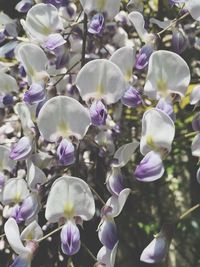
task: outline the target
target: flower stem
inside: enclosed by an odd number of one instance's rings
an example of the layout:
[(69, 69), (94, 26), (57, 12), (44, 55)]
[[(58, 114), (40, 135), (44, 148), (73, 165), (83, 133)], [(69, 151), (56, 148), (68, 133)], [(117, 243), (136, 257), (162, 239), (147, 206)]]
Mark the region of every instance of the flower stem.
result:
[(197, 204), (188, 210), (179, 217), (179, 220), (182, 220), (183, 219), (188, 215), (200, 207), (200, 203)]
[(39, 239), (36, 241), (39, 243), (46, 239), (52, 235), (56, 233), (62, 229), (64, 225), (61, 226), (55, 229), (51, 232)]
[(81, 244), (83, 248), (84, 248), (94, 261), (97, 261), (96, 257), (94, 255), (83, 242)]

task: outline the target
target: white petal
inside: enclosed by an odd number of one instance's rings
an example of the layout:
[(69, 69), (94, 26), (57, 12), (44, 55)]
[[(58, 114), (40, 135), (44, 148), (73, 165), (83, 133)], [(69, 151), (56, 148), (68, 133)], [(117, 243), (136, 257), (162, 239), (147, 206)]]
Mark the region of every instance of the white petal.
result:
[(92, 61), (91, 61), (84, 66), (79, 72), (76, 80), (76, 84), (79, 90), (80, 94), (84, 101), (88, 101), (92, 97), (99, 99), (103, 98), (107, 104), (111, 104), (117, 102), (122, 96), (126, 88), (125, 81), (122, 73), (118, 66), (108, 60), (104, 59), (97, 59)]
[(13, 218), (9, 218), (5, 224), (4, 229), (6, 236), (7, 239), (11, 247), (15, 252), (15, 253), (19, 255), (24, 254), (26, 254), (30, 252), (28, 248), (24, 247), (20, 238), (20, 235), (18, 226), (16, 222)]
[(18, 92), (18, 86), (16, 80), (11, 76), (5, 73), (1, 72), (0, 73), (1, 89), (1, 95), (2, 93), (7, 94), (13, 92)]
[(165, 21), (161, 21), (157, 19), (153, 18), (150, 18), (150, 23), (158, 25), (161, 29), (164, 29), (170, 25), (172, 21), (170, 20)]
[(34, 5), (28, 12), (26, 17), (26, 21), (21, 21), (22, 25), (29, 36), (35, 40), (44, 41), (46, 37), (52, 33), (58, 32), (59, 31), (63, 29), (63, 26), (61, 20), (58, 15), (58, 11), (56, 7), (50, 4), (46, 4), (40, 3), (41, 4)]
[(185, 95), (188, 86), (190, 82), (190, 72), (189, 68), (187, 64), (180, 56), (175, 53), (168, 51), (161, 50), (153, 53), (150, 58), (149, 63), (146, 83), (144, 88), (144, 92), (149, 98), (154, 99), (158, 98), (158, 94), (165, 97), (170, 93), (176, 93), (182, 97)]
[(94, 199), (89, 187), (84, 181), (76, 177), (64, 176), (57, 179), (52, 186), (51, 190), (48, 197), (45, 215), (46, 219), (51, 222), (58, 222), (60, 218), (65, 217), (69, 219), (75, 216), (79, 216), (84, 220), (89, 220), (93, 217), (95, 212), (95, 208)]
[(20, 119), (23, 131), (25, 135), (33, 134), (35, 127), (35, 126), (31, 118), (31, 114), (29, 109), (27, 105), (25, 103), (21, 102), (20, 102), (16, 104), (14, 108), (15, 112), (17, 113)]
[(37, 185), (40, 185), (46, 182), (47, 180), (46, 176), (43, 171), (36, 166), (34, 165), (32, 161), (28, 159), (27, 162), (27, 178), (26, 176), (27, 183), (29, 187), (32, 191), (38, 191), (37, 189)]
[(121, 212), (131, 191), (129, 188), (125, 188), (127, 189), (122, 190), (119, 195), (120, 196), (114, 196), (110, 197), (106, 203), (106, 206), (110, 206), (112, 209), (112, 211), (108, 213), (113, 217), (117, 217)]
[(97, 260), (100, 262), (105, 264), (106, 266), (107, 267), (114, 267), (115, 263), (116, 255), (117, 253), (118, 243), (118, 241), (112, 250), (107, 249), (104, 245), (101, 249), (100, 249), (97, 255)]
[(148, 33), (146, 29), (145, 28), (145, 23), (143, 15), (140, 12), (134, 11), (132, 12), (128, 15), (128, 16), (130, 20), (133, 24), (134, 25), (137, 32), (141, 39), (141, 40), (145, 42), (148, 36)]
[(131, 79), (134, 65), (135, 65), (135, 59), (136, 49), (130, 46), (125, 46), (115, 51), (111, 57), (110, 56), (110, 60), (118, 66), (124, 75), (126, 81), (128, 81)]
[(21, 236), (21, 240), (36, 240), (40, 239), (43, 235), (43, 232), (39, 224), (35, 221), (34, 221), (31, 223), (22, 231)]
[(36, 81), (37, 83), (38, 73), (43, 73), (46, 69), (48, 62), (48, 60), (45, 53), (44, 52), (40, 47), (34, 44), (30, 43), (21, 43), (16, 49), (16, 57), (18, 60), (23, 66), (25, 70), (28, 75), (31, 82)]
[(10, 171), (11, 173), (14, 168), (16, 164), (16, 162), (15, 162), (9, 158), (10, 150), (10, 149), (5, 146), (1, 145), (0, 146), (0, 170), (5, 170), (3, 169)]
[(191, 15), (195, 20), (200, 21), (200, 1), (198, 0), (187, 0), (186, 5), (186, 7)]
[(169, 153), (171, 149), (171, 145), (174, 138), (175, 132), (175, 128), (174, 123), (170, 117), (159, 109), (152, 108), (144, 113), (142, 120), (142, 134), (140, 144), (140, 150), (143, 155), (145, 155), (152, 150), (158, 151), (162, 148), (166, 149)]
[(133, 154), (139, 145), (139, 142), (135, 141), (134, 142), (123, 145), (115, 152), (114, 157), (117, 161), (112, 164), (115, 167), (122, 167), (126, 165), (131, 158)]
[(52, 142), (56, 141), (60, 136), (68, 138), (71, 135), (75, 135), (79, 140), (85, 135), (90, 124), (90, 119), (89, 112), (76, 100), (72, 98), (65, 96), (57, 96), (47, 101), (41, 109), (38, 116), (38, 127), (41, 134), (45, 140)]
[(89, 14), (90, 13), (93, 11), (102, 12), (100, 13), (106, 12), (109, 19), (113, 18), (119, 12), (120, 6), (120, 0), (89, 0), (91, 1), (85, 0), (80, 0), (80, 1), (85, 13)]
[(200, 102), (200, 85), (198, 85), (194, 87), (191, 93), (190, 98), (190, 103), (191, 105), (195, 105), (198, 104), (199, 100)]
[(5, 205), (12, 203), (18, 203), (22, 201), (29, 195), (29, 191), (27, 187), (27, 183), (23, 179), (19, 178), (11, 178), (6, 182), (3, 193), (3, 201), (2, 201), (4, 204)]
[(200, 134), (197, 134), (194, 138), (193, 140), (191, 150), (192, 148), (192, 155), (198, 157), (200, 157)]

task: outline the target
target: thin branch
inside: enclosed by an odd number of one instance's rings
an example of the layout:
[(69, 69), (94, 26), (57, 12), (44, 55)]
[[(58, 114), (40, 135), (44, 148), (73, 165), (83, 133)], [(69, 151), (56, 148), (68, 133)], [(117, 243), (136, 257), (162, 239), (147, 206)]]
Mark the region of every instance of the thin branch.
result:
[(84, 12), (84, 24), (83, 33), (83, 37), (82, 52), (81, 62), (81, 66), (82, 68), (85, 64), (85, 58), (86, 50), (87, 34), (88, 31), (87, 26), (87, 22), (88, 24), (87, 17), (87, 16)]

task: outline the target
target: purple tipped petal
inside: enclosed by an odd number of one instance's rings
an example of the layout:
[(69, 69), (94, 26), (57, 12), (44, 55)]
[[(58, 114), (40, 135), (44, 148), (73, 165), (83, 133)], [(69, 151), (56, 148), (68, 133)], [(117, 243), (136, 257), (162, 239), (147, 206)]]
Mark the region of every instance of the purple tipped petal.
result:
[(67, 222), (62, 229), (60, 236), (61, 237), (62, 249), (63, 253), (70, 256), (75, 254), (79, 251), (80, 247), (80, 233), (78, 228), (75, 223), (71, 221), (67, 221)]
[(171, 240), (173, 233), (173, 225), (169, 224), (164, 224), (161, 230), (161, 231), (152, 241), (143, 251), (141, 255), (140, 260), (147, 263), (157, 263), (163, 261), (168, 251)]
[(66, 39), (65, 41), (61, 34), (57, 33), (54, 34), (50, 34), (45, 42), (44, 41), (43, 47), (51, 51), (52, 51), (58, 47), (61, 46), (66, 43)]
[(107, 248), (111, 250), (113, 249), (115, 245), (118, 241), (117, 231), (115, 222), (110, 220), (105, 220), (101, 226), (98, 233), (99, 239), (103, 245)]
[(62, 165), (67, 166), (73, 164), (75, 161), (75, 151), (74, 147), (72, 143), (66, 139), (62, 139), (62, 140), (59, 145), (57, 149), (57, 154), (59, 159), (59, 163)]
[(18, 12), (25, 13), (34, 5), (34, 2), (31, 0), (21, 0), (16, 6), (15, 8)]
[(174, 112), (172, 103), (169, 103), (171, 102), (164, 100), (166, 99), (161, 98), (157, 104), (156, 107), (157, 108), (161, 110), (167, 114), (174, 122), (175, 120), (175, 114)]
[(42, 85), (35, 83), (34, 83), (30, 86), (29, 90), (24, 93), (24, 97), (23, 100), (28, 104), (33, 105), (31, 104), (36, 104), (44, 100), (46, 96), (45, 91), (45, 90)]
[(105, 125), (107, 116), (107, 110), (103, 103), (99, 100), (93, 102), (90, 108), (90, 113), (92, 124), (96, 126), (103, 125)]
[(108, 178), (106, 182), (107, 188), (112, 195), (114, 195), (118, 196), (123, 189), (124, 189), (123, 180), (123, 176), (121, 172), (121, 169), (119, 168), (112, 168), (112, 170), (111, 174)]
[(92, 18), (90, 22), (89, 29), (88, 27), (88, 32), (92, 34), (99, 34), (103, 31), (104, 27), (104, 16), (100, 13), (96, 14), (92, 17)]
[(142, 104), (142, 98), (138, 90), (133, 87), (129, 87), (129, 88), (124, 94), (121, 100), (123, 104), (129, 107), (136, 107)]
[(163, 173), (164, 173), (164, 169), (161, 156), (160, 154), (153, 151), (147, 153), (138, 166), (137, 166), (134, 174), (137, 180), (144, 182), (149, 182), (154, 181), (162, 177)]
[(19, 140), (17, 144), (14, 145), (9, 155), (12, 160), (22, 160), (28, 157), (32, 150), (32, 140), (28, 137), (24, 136)]
[(18, 208), (16, 207), (15, 211), (13, 211), (12, 217), (19, 223), (25, 221), (29, 219), (36, 214), (36, 213), (38, 209), (38, 202), (34, 196), (32, 195), (30, 195), (30, 196), (26, 198)]
[(140, 69), (144, 69), (148, 64), (149, 63), (149, 59), (151, 55), (154, 51), (154, 48), (152, 44), (145, 44), (141, 49), (138, 54), (136, 58), (136, 62), (135, 67), (140, 70)]

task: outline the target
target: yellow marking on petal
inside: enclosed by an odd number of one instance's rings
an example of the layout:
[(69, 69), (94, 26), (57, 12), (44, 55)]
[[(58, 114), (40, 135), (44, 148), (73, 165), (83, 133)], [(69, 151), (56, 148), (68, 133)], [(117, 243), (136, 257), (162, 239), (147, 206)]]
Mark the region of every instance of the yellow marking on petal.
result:
[(63, 135), (63, 137), (68, 135), (68, 126), (66, 122), (62, 121), (61, 121), (58, 126), (58, 130), (60, 133), (62, 137)]
[(106, 3), (106, 0), (98, 0), (97, 5), (97, 9), (100, 11), (104, 11)]
[(158, 91), (160, 92), (163, 97), (166, 97), (168, 92), (167, 83), (166, 81), (162, 79), (158, 79), (157, 82)]
[(154, 143), (152, 135), (147, 135), (146, 140), (148, 146), (155, 150), (157, 150), (155, 143)]
[(64, 209), (64, 213), (65, 217), (69, 219), (74, 217), (75, 213), (73, 204), (69, 202), (65, 204)]
[(20, 193), (16, 193), (15, 197), (14, 198), (14, 203), (20, 203), (21, 202), (21, 198)]
[(101, 84), (97, 86), (96, 90), (98, 94), (99, 98), (100, 97), (104, 94), (105, 90), (104, 86)]
[(126, 71), (125, 76), (124, 76), (126, 81), (129, 81), (132, 75), (132, 70), (130, 69)]
[(41, 29), (42, 34), (47, 35), (51, 34), (52, 33), (51, 29), (50, 29), (47, 27), (43, 26)]

